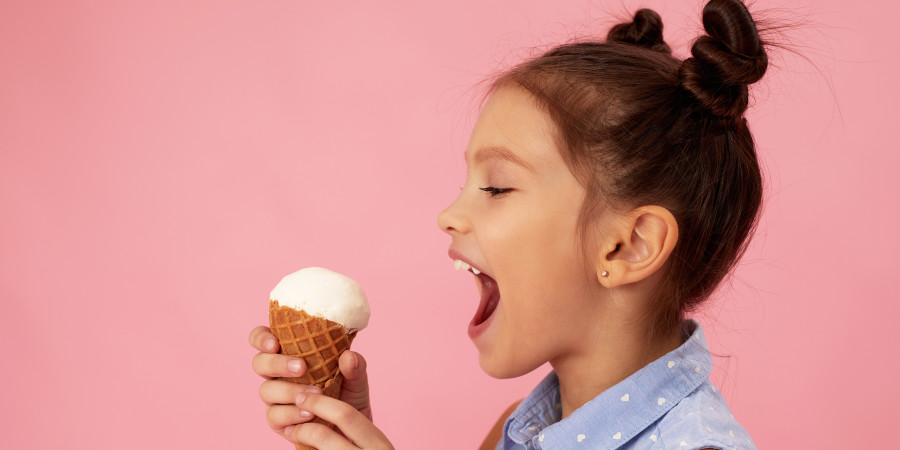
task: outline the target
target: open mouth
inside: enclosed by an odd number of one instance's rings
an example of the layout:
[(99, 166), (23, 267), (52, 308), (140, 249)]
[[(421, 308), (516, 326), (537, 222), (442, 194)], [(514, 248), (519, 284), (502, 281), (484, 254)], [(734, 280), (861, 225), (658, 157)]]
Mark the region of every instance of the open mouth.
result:
[(476, 274), (477, 279), (481, 285), (481, 297), (478, 308), (472, 322), (476, 326), (485, 322), (493, 313), (496, 309), (500, 299), (499, 290), (495, 280), (484, 273)]
[(470, 325), (476, 327), (485, 323), (492, 315), (498, 306), (500, 299), (499, 289), (496, 282), (493, 278), (467, 263), (458, 259), (454, 261), (455, 270), (465, 270), (474, 274), (476, 279), (480, 286), (480, 302)]

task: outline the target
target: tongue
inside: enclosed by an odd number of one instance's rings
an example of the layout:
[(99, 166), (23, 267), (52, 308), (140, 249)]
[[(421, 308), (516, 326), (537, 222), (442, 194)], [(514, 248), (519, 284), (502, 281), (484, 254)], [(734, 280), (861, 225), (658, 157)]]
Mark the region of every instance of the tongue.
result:
[(481, 282), (482, 286), (481, 293), (481, 299), (474, 322), (478, 325), (486, 321), (495, 310), (499, 302), (500, 298), (499, 290), (495, 280), (482, 273), (477, 276)]

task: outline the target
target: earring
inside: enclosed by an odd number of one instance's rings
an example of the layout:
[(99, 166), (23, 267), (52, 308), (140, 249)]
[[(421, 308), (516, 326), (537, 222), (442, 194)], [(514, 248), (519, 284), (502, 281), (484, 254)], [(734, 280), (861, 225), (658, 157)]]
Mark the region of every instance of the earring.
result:
[(610, 274), (605, 270), (601, 272), (601, 276), (604, 277), (606, 277)]

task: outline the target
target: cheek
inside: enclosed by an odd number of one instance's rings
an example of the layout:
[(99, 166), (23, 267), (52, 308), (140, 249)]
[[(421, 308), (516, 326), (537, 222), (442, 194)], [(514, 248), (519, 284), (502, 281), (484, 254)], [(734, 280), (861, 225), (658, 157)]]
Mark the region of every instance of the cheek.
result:
[(526, 309), (523, 313), (528, 315), (529, 322), (544, 320), (551, 317), (555, 320), (568, 321), (577, 319), (586, 299), (592, 297), (592, 267), (588, 264), (579, 248), (580, 242), (577, 238), (577, 225), (575, 219), (564, 218), (561, 220), (547, 221), (532, 234), (519, 240), (519, 248), (524, 254), (512, 263), (519, 264), (521, 271), (517, 273), (515, 290), (528, 305), (520, 305)]
[(559, 308), (577, 301), (587, 295), (590, 271), (578, 247), (575, 219), (557, 216), (520, 224), (512, 233), (503, 234), (497, 238), (505, 240), (508, 251), (499, 256), (497, 270), (501, 269), (504, 276), (501, 285), (502, 292), (508, 297), (510, 314), (516, 316), (519, 322), (533, 322), (547, 316), (558, 317), (573, 313), (571, 308)]
[(570, 278), (575, 274), (583, 277), (585, 262), (579, 247), (580, 243), (577, 237), (577, 227), (576, 218), (564, 213), (555, 215), (551, 214), (525, 225), (522, 235), (516, 237), (517, 259), (523, 266), (528, 268), (529, 276), (546, 281), (558, 280), (557, 284), (566, 284), (570, 282)]
[(492, 256), (525, 264), (547, 258), (557, 259), (561, 256), (570, 255), (576, 247), (575, 231), (577, 223), (577, 216), (566, 212), (559, 212), (523, 205), (499, 211), (486, 212), (482, 233), (483, 238), (482, 247), (496, 254)]

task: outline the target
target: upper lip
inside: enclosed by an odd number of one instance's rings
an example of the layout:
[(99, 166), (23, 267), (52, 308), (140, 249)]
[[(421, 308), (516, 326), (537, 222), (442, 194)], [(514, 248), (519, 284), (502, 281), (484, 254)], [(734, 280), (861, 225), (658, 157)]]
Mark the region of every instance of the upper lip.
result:
[(454, 260), (459, 260), (464, 262), (468, 264), (473, 268), (478, 270), (479, 272), (484, 273), (483, 269), (472, 262), (472, 261), (456, 250), (451, 248), (448, 252), (449, 257)]

